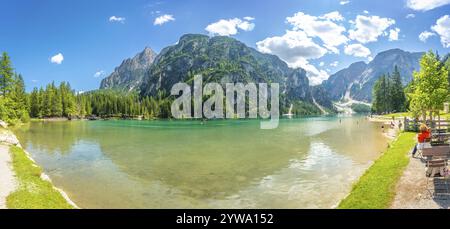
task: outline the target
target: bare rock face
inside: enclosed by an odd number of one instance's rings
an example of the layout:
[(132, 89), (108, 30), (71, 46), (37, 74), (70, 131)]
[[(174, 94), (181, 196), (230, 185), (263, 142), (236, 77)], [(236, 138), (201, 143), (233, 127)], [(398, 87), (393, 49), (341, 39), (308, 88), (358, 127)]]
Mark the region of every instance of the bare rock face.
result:
[(139, 88), (139, 84), (140, 85), (145, 74), (149, 69), (155, 59), (157, 54), (150, 48), (146, 47), (142, 52), (137, 54), (135, 57), (124, 60), (120, 66), (116, 68), (112, 74), (101, 81), (100, 89), (117, 89), (125, 91), (131, 91)]

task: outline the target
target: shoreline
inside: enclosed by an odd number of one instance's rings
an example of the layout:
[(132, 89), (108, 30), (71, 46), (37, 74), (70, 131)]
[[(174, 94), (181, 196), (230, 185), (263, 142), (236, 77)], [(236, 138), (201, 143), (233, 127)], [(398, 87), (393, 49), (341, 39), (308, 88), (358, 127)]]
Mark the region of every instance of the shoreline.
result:
[[(0, 130), (0, 149), (4, 148), (0, 152), (0, 172), (0, 180), (2, 183), (2, 186), (0, 186), (0, 208), (8, 208), (7, 203), (7, 198), (13, 193), (18, 190), (21, 184), (17, 174), (13, 167), (14, 159), (10, 151), (12, 147), (16, 147), (22, 150), (28, 160), (31, 161), (33, 167), (41, 168), (35, 161), (31, 156), (21, 145), (14, 133), (7, 128), (1, 127)], [(49, 176), (45, 172), (41, 170), (39, 178), (43, 181), (50, 183), (52, 189), (56, 190), (67, 203), (71, 206), (76, 209), (81, 209), (70, 198), (64, 190), (55, 186)], [(9, 183), (3, 182), (9, 180)]]
[(403, 132), (393, 141), (389, 145), (388, 149), (382, 153), (380, 157), (374, 161), (374, 162), (354, 184), (348, 195), (340, 201), (337, 207), (339, 209), (386, 209), (390, 208), (394, 199), (398, 195), (396, 187), (410, 162), (409, 157), (406, 155), (414, 144), (413, 133)]
[[(396, 139), (393, 141), (388, 139), (388, 144), (396, 141), (399, 136), (399, 132), (397, 126), (390, 129), (388, 119), (379, 119), (375, 118), (371, 119), (367, 119), (372, 122), (383, 122), (388, 124), (386, 129), (388, 129), (388, 133), (384, 133), (385, 136), (390, 139)], [(52, 184), (53, 189), (57, 190), (61, 195), (71, 206), (75, 208), (79, 208), (70, 198), (65, 191), (55, 186), (48, 175), (42, 172), (40, 178), (49, 182)], [(23, 149), (15, 136), (12, 132), (7, 129), (5, 130), (16, 139), (13, 145), (16, 145), (23, 150), (25, 154), (29, 160), (36, 164), (35, 160), (31, 156), (27, 151)], [(364, 172), (354, 183), (358, 183), (363, 176), (375, 165), (380, 158), (384, 156), (385, 152), (390, 149), (388, 148), (387, 150), (381, 153), (379, 158), (372, 162)], [(343, 200), (347, 199), (352, 193), (353, 189), (344, 197), (340, 200), (334, 205), (330, 208), (339, 208), (339, 207)], [(52, 120), (53, 121), (64, 121), (60, 119)], [(0, 138), (4, 133), (0, 134)], [(82, 119), (74, 119), (77, 120), (84, 120)], [(34, 120), (37, 121), (44, 121), (42, 120)], [(65, 121), (68, 121), (66, 118)]]

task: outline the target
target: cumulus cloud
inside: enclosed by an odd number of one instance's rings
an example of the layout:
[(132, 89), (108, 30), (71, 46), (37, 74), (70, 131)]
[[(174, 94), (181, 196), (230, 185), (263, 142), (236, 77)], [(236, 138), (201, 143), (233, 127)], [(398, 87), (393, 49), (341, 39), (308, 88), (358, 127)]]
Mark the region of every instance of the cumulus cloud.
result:
[(345, 5), (350, 3), (350, 1), (346, 0), (341, 0), (340, 3), (340, 5)]
[(419, 34), (419, 40), (423, 42), (426, 42), (427, 41), (429, 37), (434, 36), (437, 34), (427, 31), (425, 31)]
[(411, 18), (415, 18), (415, 14), (407, 14), (405, 18), (410, 19)]
[(450, 19), (449, 15), (444, 15), (436, 21), (436, 25), (435, 25), (430, 28), (440, 36), (440, 40), (443, 46), (443, 47), (448, 48), (450, 47)]
[(384, 18), (377, 16), (372, 16), (358, 15), (354, 23), (355, 25), (355, 29), (349, 31), (349, 37), (354, 40), (356, 40), (364, 44), (365, 43), (377, 41), (378, 37), (382, 35), (389, 26), (395, 24), (395, 20), (388, 18)]
[(346, 30), (344, 26), (337, 24), (336, 22), (344, 20), (344, 19), (340, 13), (336, 11), (319, 16), (313, 16), (306, 14), (302, 12), (298, 12), (291, 17), (287, 17), (286, 21), (293, 26), (293, 30), (298, 31), (304, 31), (308, 37), (317, 37), (323, 41), (324, 46), (334, 53), (338, 52), (337, 46), (344, 44), (348, 41), (348, 38), (343, 34)]
[(172, 16), (174, 15), (164, 14), (166, 15), (162, 15), (156, 18), (155, 19), (153, 23), (153, 25), (162, 25), (171, 21), (173, 21), (176, 19)]
[(64, 59), (64, 57), (62, 53), (59, 53), (55, 55), (50, 58), (50, 62), (55, 64), (59, 64), (58, 65), (62, 63)]
[(326, 64), (322, 61), (322, 62), (319, 63), (319, 66), (322, 67)]
[(371, 51), (366, 47), (361, 44), (350, 44), (352, 45), (347, 45), (344, 50), (345, 54), (350, 55), (357, 57), (368, 57), (371, 55)]
[(337, 61), (333, 61), (335, 62), (330, 63), (330, 66), (334, 67), (338, 67), (336, 66), (340, 63)]
[(309, 62), (305, 60), (305, 62), (301, 64), (301, 67), (306, 71), (308, 79), (309, 79), (309, 84), (312, 85), (312, 86), (321, 84), (323, 81), (329, 78), (329, 76), (328, 72), (324, 70), (318, 69), (314, 66), (308, 63)]
[(282, 36), (270, 37), (256, 43), (258, 50), (264, 53), (268, 53), (277, 55), (291, 66), (294, 67), (299, 67), (296, 63), (300, 60), (307, 59), (316, 59), (321, 57), (327, 53), (326, 49), (317, 44), (302, 31), (288, 31)]
[(309, 63), (308, 59), (316, 59), (321, 57), (327, 53), (326, 49), (315, 43), (314, 43), (312, 39), (308, 37), (304, 31), (292, 31), (288, 30), (283, 36), (270, 37), (256, 43), (258, 50), (262, 52), (276, 55), (288, 64), (291, 68), (296, 68), (300, 67), (306, 70), (311, 85), (316, 85), (329, 77), (325, 70), (319, 70), (314, 66)]
[(391, 29), (389, 32), (389, 41), (397, 41), (399, 36), (400, 29), (398, 28), (393, 28), (395, 29)]
[(222, 19), (218, 21), (208, 25), (205, 29), (211, 35), (228, 36), (237, 34), (239, 29), (245, 31), (252, 31), (256, 25), (250, 21), (255, 19), (251, 17), (244, 17), (244, 20), (238, 18), (228, 19), (229, 20)]
[(125, 20), (127, 20), (123, 17), (113, 16), (112, 15), (109, 19), (110, 22), (117, 22), (124, 23)]
[(100, 71), (95, 72), (94, 77), (97, 78), (105, 75), (105, 71), (104, 70), (100, 70)]
[(407, 0), (406, 5), (407, 7), (417, 11), (426, 11), (445, 5), (450, 4), (450, 0)]
[(247, 16), (243, 18), (244, 20), (251, 21), (255, 19), (254, 17)]

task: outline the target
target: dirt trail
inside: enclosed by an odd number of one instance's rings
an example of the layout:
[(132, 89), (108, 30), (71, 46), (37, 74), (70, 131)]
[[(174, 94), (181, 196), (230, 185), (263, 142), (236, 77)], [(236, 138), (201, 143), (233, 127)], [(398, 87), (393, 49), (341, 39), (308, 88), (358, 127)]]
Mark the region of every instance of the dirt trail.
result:
[(427, 184), (427, 179), (430, 179), (425, 176), (425, 164), (422, 158), (414, 158), (409, 155), (411, 157), (410, 162), (399, 181), (396, 188), (396, 195), (392, 204), (390, 208), (399, 209), (446, 209), (450, 208), (450, 199), (448, 196), (440, 197), (438, 196), (433, 198), (430, 193), (429, 189), (433, 190), (433, 182)]
[(11, 157), (9, 153), (9, 146), (1, 144), (0, 145), (0, 209), (4, 209), (7, 208), (6, 203), (6, 198), (9, 194), (15, 190), (16, 186), (16, 179), (14, 173), (12, 169), (12, 162)]

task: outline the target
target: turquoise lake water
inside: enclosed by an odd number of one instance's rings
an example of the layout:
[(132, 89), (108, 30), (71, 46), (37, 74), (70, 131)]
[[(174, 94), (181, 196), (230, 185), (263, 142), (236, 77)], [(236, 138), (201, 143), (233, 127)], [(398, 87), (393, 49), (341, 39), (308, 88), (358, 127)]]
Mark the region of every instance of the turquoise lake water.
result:
[(258, 120), (229, 120), (201, 122), (197, 121), (95, 121), (33, 122), (15, 131), (22, 144), (53, 181), (56, 186), (65, 190), (73, 201), (83, 208), (331, 208), (349, 192), (352, 184), (387, 146), (387, 140), (382, 134), (379, 125), (368, 121), (362, 116), (352, 117), (324, 117), (289, 119), (282, 119), (278, 128), (273, 130), (260, 130)]

